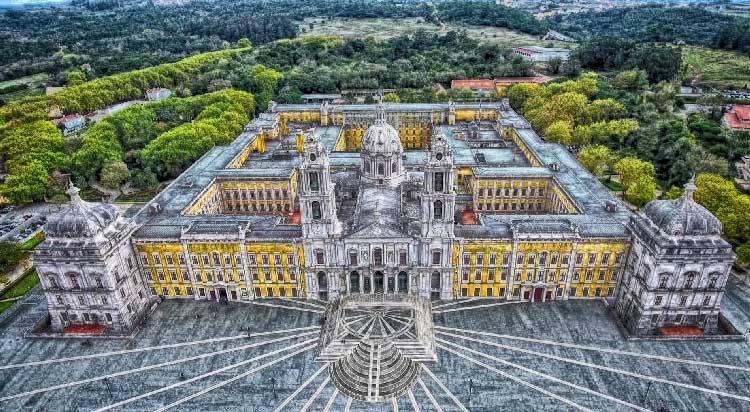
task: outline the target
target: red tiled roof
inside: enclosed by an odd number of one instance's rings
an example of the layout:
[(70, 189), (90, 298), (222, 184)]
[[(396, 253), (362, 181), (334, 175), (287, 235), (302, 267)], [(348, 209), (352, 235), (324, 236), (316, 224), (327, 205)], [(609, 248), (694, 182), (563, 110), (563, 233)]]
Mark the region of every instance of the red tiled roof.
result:
[(524, 83), (531, 83), (540, 84), (545, 83), (551, 80), (551, 78), (544, 76), (537, 76), (533, 77), (508, 77), (496, 78), (494, 79), (495, 83), (505, 83), (509, 84)]
[(300, 225), (301, 223), (301, 215), (300, 211), (294, 211), (296, 212), (289, 213), (288, 218), (287, 224), (294, 225)]
[(490, 79), (464, 79), (462, 80), (452, 80), (451, 84), (451, 88), (454, 89), (466, 88), (473, 89), (490, 89), (494, 88), (494, 81)]
[(467, 225), (476, 225), (478, 222), (476, 213), (472, 210), (464, 210), (461, 214), (461, 223)]
[(750, 122), (750, 106), (748, 105), (734, 105), (733, 110), (740, 121), (746, 122)]
[(64, 328), (64, 334), (78, 334), (95, 335), (99, 335), (103, 333), (106, 327), (105, 325), (97, 324), (77, 324), (75, 325), (69, 325)]
[(703, 336), (703, 333), (701, 329), (695, 326), (665, 326), (658, 329), (660, 334), (664, 336)]
[(750, 121), (744, 121), (737, 117), (737, 113), (733, 112), (729, 112), (724, 114), (724, 120), (728, 127), (735, 129), (750, 129)]

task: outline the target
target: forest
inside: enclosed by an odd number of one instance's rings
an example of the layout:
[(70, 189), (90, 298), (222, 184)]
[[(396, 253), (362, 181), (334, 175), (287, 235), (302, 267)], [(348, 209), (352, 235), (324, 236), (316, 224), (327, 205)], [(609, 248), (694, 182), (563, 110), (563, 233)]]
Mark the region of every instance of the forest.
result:
[(555, 16), (545, 21), (554, 28), (566, 34), (582, 40), (598, 37), (615, 37), (640, 42), (667, 42), (691, 44), (750, 53), (750, 19), (730, 16), (709, 11), (697, 5), (676, 8), (665, 6), (653, 5), (644, 7), (615, 8), (600, 12), (575, 13)]
[(294, 38), (298, 35), (297, 23), (310, 16), (384, 17), (421, 17), (436, 24), (445, 21), (505, 27), (533, 34), (543, 34), (546, 30), (545, 26), (529, 14), (506, 7), (489, 3), (472, 3), (469, 8), (466, 1), (441, 2), (436, 5), (387, 1), (382, 2), (279, 0), (259, 2), (251, 0), (240, 0), (231, 2), (201, 1), (159, 7), (150, 2), (129, 1), (121, 2), (74, 2), (71, 8), (25, 11), (14, 10), (0, 13), (0, 81), (45, 72), (55, 75), (51, 84), (67, 84), (66, 72), (81, 69), (87, 80), (102, 76), (178, 60), (194, 53), (220, 49), (245, 37), (258, 46), (282, 38)]

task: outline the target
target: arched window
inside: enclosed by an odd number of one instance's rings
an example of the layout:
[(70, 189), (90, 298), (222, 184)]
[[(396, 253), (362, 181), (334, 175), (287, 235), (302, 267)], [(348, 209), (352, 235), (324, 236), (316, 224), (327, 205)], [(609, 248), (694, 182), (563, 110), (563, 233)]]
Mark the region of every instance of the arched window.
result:
[(47, 278), (49, 285), (52, 288), (58, 288), (58, 285), (57, 280), (54, 276), (50, 275), (48, 275)]
[(320, 204), (318, 201), (313, 201), (311, 205), (312, 213), (312, 217), (314, 220), (318, 220), (322, 219), (322, 214)]
[(317, 277), (319, 290), (324, 291), (328, 289), (326, 273), (321, 271), (317, 273)]
[(439, 272), (433, 272), (431, 276), (431, 289), (434, 290), (439, 290), (441, 287), (441, 276)]
[(361, 292), (360, 287), (360, 276), (357, 271), (353, 271), (350, 275), (350, 291), (353, 293), (359, 293)]
[(433, 213), (434, 219), (443, 219), (443, 205), (442, 201), (438, 200), (434, 202)]
[(659, 277), (659, 288), (667, 288), (669, 278), (669, 274), (667, 273), (662, 273)]
[(540, 265), (545, 265), (547, 261), (548, 252), (544, 251), (540, 253), (539, 262)]
[(408, 293), (408, 275), (406, 272), (402, 271), (398, 274), (397, 280), (398, 286), (398, 292), (401, 293)]
[(398, 172), (398, 163), (393, 161), (391, 170), (392, 174), (397, 174)]
[(684, 288), (688, 289), (692, 289), (694, 280), (695, 280), (695, 273), (691, 272), (691, 273), (686, 274)]
[(71, 283), (72, 288), (77, 289), (81, 288), (76, 275), (72, 273), (68, 275)]

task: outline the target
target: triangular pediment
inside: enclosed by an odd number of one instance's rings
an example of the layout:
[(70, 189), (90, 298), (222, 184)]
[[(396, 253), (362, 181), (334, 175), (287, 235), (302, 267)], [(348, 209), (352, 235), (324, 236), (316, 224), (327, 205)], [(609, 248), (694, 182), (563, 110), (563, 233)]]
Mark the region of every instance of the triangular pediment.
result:
[(399, 231), (379, 223), (374, 223), (359, 229), (346, 236), (348, 238), (355, 238), (359, 239), (368, 238), (405, 238), (409, 236)]

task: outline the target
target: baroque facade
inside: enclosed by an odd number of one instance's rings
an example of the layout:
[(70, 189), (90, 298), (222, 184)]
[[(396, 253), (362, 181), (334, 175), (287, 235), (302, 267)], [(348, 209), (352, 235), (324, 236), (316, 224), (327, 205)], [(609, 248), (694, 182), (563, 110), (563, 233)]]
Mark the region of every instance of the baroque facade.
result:
[[(624, 318), (638, 318), (637, 325), (644, 325), (651, 299), (634, 289), (633, 273), (658, 270), (653, 261), (631, 258), (662, 233), (638, 229), (655, 218), (647, 212), (659, 206), (648, 205), (645, 214), (633, 214), (559, 145), (544, 142), (504, 100), (495, 103), (356, 105), (271, 104), (269, 111), (258, 116), (233, 143), (211, 149), (132, 218), (121, 235), (136, 260), (132, 269), (150, 297), (242, 301), (273, 297), (331, 300), (341, 295), (366, 294), (415, 295), (430, 299), (489, 298), (537, 302), (618, 297)], [(713, 228), (710, 234), (689, 232), (668, 235), (690, 243), (694, 237), (711, 239), (712, 245), (701, 250), (702, 267), (689, 267), (693, 255), (680, 255), (686, 263), (679, 268), (700, 274), (700, 282), (711, 282), (709, 273), (720, 273), (714, 285), (719, 292), (705, 307), (691, 303), (703, 316), (647, 318), (652, 326), (695, 323), (712, 332), (722, 290), (734, 256)], [(676, 252), (657, 249), (650, 259), (670, 261)], [(706, 291), (689, 289), (680, 293), (704, 296)], [(633, 334), (654, 330), (636, 326)], [(83, 321), (60, 318), (62, 325)], [(55, 289), (44, 283), (51, 300)], [(57, 247), (50, 240), (42, 251)]]

